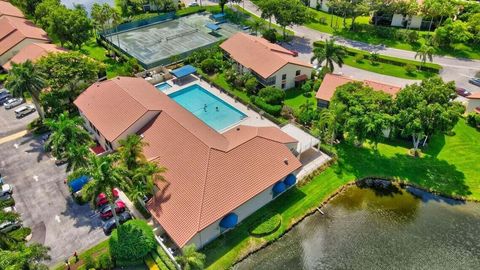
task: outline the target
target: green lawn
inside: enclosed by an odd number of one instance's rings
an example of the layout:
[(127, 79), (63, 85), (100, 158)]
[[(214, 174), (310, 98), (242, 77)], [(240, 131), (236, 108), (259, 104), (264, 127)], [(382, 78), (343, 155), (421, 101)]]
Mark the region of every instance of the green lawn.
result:
[[(347, 29), (343, 28), (342, 18), (338, 16), (333, 16), (323, 11), (318, 11), (314, 9), (310, 9), (316, 15), (316, 21), (305, 24), (306, 27), (322, 32), (340, 36), (348, 39), (360, 41), (371, 44), (383, 44), (389, 47), (406, 50), (415, 51), (423, 44), (426, 42), (425, 37), (430, 34), (428, 31), (424, 31), (414, 30), (419, 32), (420, 38), (414, 43), (410, 43), (391, 38), (382, 37), (378, 35), (372, 30), (375, 26), (369, 24), (370, 17), (363, 16), (356, 19), (356, 24), (366, 28), (362, 31), (352, 31), (348, 30), (351, 25), (351, 19), (347, 19)], [(461, 44), (454, 44), (452, 48), (444, 49), (437, 49), (436, 54), (475, 59), (480, 59), (480, 44), (476, 45), (468, 45), (460, 43)], [(333, 17), (333, 27), (330, 25)]]
[(94, 38), (93, 38), (84, 44), (80, 50), (84, 54), (93, 58), (106, 65), (107, 73), (107, 77), (110, 78), (121, 75), (130, 75), (126, 68), (126, 63), (119, 63), (112, 59), (106, 56), (107, 50), (103, 47), (97, 44)]
[(311, 97), (306, 97), (301, 89), (302, 88), (291, 88), (293, 89), (286, 90), (285, 93), (285, 97), (284, 104), (290, 107), (295, 111), (299, 110), (301, 105), (305, 103), (309, 100), (312, 102), (314, 107), (316, 108), (316, 103), (317, 101), (315, 97), (316, 90), (319, 90), (317, 89), (313, 89), (315, 90), (311, 92)]
[[(480, 169), (478, 153), (480, 153), (480, 133), (462, 120), (454, 127), (455, 136), (436, 135), (430, 140), (429, 145), (422, 158), (414, 158), (407, 155), (408, 150), (411, 146), (408, 140), (385, 143), (380, 143), (376, 151), (367, 145), (361, 148), (344, 143), (337, 145), (335, 150), (338, 155), (338, 161), (303, 186), (295, 187), (255, 213), (240, 224), (237, 228), (214, 241), (203, 250), (207, 256), (208, 269), (226, 269), (249, 252), (256, 249), (266, 242), (274, 240), (284, 233), (286, 229), (316, 207), (331, 194), (345, 184), (353, 180), (369, 176), (373, 176), (398, 179), (446, 194), (460, 196), (470, 199), (480, 200)], [(266, 213), (279, 213), (282, 217), (282, 225), (278, 231), (268, 236), (258, 238), (249, 236), (248, 230), (253, 222)]]

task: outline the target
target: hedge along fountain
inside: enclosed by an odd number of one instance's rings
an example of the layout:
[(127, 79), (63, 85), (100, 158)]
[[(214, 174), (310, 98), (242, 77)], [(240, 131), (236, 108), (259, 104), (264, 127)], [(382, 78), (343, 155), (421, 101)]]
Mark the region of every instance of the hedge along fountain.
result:
[(235, 266), (235, 269), (388, 269), (396, 268), (411, 269), (480, 269), (480, 204), (449, 199), (410, 187), (401, 188), (386, 181), (372, 181), (374, 188), (363, 185), (350, 187), (333, 199), (323, 209), (325, 215), (317, 213), (305, 219), (276, 242), (254, 254)]

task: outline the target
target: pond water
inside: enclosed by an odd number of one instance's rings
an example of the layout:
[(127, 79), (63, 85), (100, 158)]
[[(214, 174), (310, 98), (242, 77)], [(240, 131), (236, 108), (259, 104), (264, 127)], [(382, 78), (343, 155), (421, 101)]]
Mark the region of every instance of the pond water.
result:
[[(453, 200), (437, 196), (410, 187), (398, 188), (385, 181), (373, 183), (377, 188), (353, 186), (335, 198), (322, 209), (325, 215), (317, 213), (307, 218), (276, 242), (236, 265), (234, 269), (480, 269), (480, 204)], [(379, 183), (385, 185), (378, 188)]]
[(72, 8), (77, 4), (83, 5), (86, 9), (89, 14), (91, 9), (91, 8), (95, 2), (100, 4), (107, 3), (113, 7), (114, 5), (114, 0), (61, 0), (61, 1), (66, 7), (71, 8)]

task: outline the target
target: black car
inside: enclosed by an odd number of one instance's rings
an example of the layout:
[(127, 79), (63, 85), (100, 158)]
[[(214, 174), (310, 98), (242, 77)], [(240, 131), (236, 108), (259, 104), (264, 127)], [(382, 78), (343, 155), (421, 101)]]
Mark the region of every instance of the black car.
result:
[[(114, 228), (115, 230), (116, 226), (116, 223), (114, 218), (111, 218), (105, 222), (103, 226), (103, 230), (106, 235), (110, 235)], [(124, 212), (117, 215), (120, 225), (121, 224), (122, 224), (129, 220), (133, 219), (132, 215), (127, 211)]]
[(469, 82), (474, 85), (479, 86), (480, 86), (480, 78), (472, 78), (468, 80), (470, 81)]
[(0, 98), (0, 105), (2, 105), (8, 100), (12, 98), (12, 97), (8, 92), (7, 94), (1, 95)]

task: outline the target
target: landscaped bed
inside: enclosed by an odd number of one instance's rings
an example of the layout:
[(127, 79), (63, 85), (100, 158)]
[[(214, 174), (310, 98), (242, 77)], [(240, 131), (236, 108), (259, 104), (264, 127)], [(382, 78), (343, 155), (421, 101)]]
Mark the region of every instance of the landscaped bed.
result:
[[(447, 195), (474, 200), (480, 200), (480, 180), (477, 154), (480, 150), (480, 135), (477, 130), (467, 125), (464, 120), (460, 120), (454, 129), (455, 136), (437, 135), (429, 140), (429, 145), (424, 151), (423, 157), (419, 158), (410, 157), (407, 153), (410, 147), (410, 141), (396, 141), (378, 144), (378, 149), (374, 150), (369, 144), (359, 148), (346, 143), (341, 143), (334, 148), (338, 156), (338, 161), (321, 173), (311, 178), (309, 182), (293, 188), (249, 217), (236, 228), (210, 244), (204, 249), (207, 259), (208, 269), (226, 269), (249, 253), (276, 239), (288, 230), (295, 223), (318, 206), (333, 193), (348, 182), (371, 176), (389, 179), (396, 179)], [(277, 231), (264, 237), (252, 237), (249, 233), (250, 225), (259, 218), (271, 212), (280, 214), (283, 222)]]

